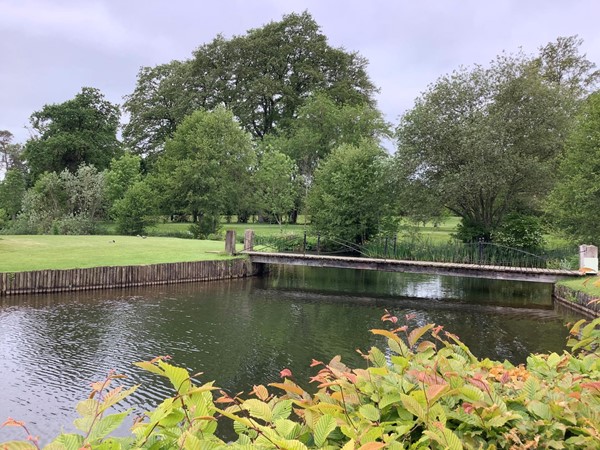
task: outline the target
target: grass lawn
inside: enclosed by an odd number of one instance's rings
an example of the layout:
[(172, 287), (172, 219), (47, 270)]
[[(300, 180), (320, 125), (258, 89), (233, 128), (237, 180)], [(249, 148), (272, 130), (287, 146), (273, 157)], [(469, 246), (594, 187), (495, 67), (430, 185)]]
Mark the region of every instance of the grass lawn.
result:
[(558, 284), (566, 286), (574, 290), (580, 291), (592, 296), (600, 299), (600, 276), (590, 276), (588, 277), (584, 277), (565, 280), (558, 282)]
[(80, 268), (103, 266), (117, 266), (224, 259), (231, 258), (224, 254), (224, 242), (152, 237), (147, 238), (123, 236), (60, 236), (48, 235), (26, 236), (7, 236), (0, 236), (0, 272), (10, 272), (36, 270)]

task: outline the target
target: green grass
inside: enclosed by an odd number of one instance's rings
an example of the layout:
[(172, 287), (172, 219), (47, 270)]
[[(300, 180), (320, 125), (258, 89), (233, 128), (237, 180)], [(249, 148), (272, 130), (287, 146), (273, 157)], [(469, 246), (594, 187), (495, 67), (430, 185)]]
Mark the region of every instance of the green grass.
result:
[(584, 277), (565, 280), (558, 282), (558, 284), (565, 286), (577, 291), (583, 292), (594, 297), (600, 298), (600, 276), (587, 276), (589, 277)]
[(48, 235), (26, 236), (8, 236), (0, 236), (0, 272), (8, 272), (53, 269), (83, 268), (101, 266), (119, 266), (191, 261), (224, 259), (231, 258), (224, 254), (224, 242), (151, 237), (146, 238), (122, 236), (60, 236)]

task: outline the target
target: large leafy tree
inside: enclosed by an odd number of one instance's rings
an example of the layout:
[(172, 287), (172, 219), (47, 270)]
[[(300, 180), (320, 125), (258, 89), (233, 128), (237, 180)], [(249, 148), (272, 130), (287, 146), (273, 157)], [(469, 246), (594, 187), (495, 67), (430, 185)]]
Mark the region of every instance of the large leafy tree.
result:
[(390, 231), (385, 228), (394, 212), (391, 203), (393, 198), (388, 181), (390, 177), (390, 156), (373, 140), (365, 140), (356, 145), (345, 144), (336, 148), (321, 164), (316, 171), (313, 184), (308, 197), (308, 208), (314, 230), (329, 238), (361, 244), (381, 231)]
[(570, 92), (544, 78), (530, 57), (508, 55), (500, 57), (487, 68), (477, 66), (471, 69), (462, 69), (439, 79), (418, 99), (414, 108), (404, 115), (397, 130), (398, 139), (397, 166), (412, 184), (428, 191), (429, 196), (462, 218), (463, 238), (489, 237), (511, 211), (533, 209), (552, 185), (557, 156), (561, 154), (565, 136), (570, 123)]
[(6, 171), (4, 178), (0, 183), (0, 206), (11, 219), (14, 220), (21, 209), (21, 205), (26, 189), (26, 180), (23, 172), (17, 169), (13, 168)]
[(231, 209), (235, 210), (247, 192), (249, 172), (255, 165), (255, 156), (250, 137), (238, 124), (231, 112), (221, 106), (212, 111), (198, 110), (184, 120), (175, 133), (173, 139), (167, 141), (164, 153), (158, 160), (153, 179), (154, 186), (161, 196), (162, 209), (164, 213), (171, 214), (184, 212), (192, 215), (196, 219), (212, 222), (215, 217)]
[(130, 121), (123, 131), (126, 141), (137, 152), (147, 154), (160, 153), (167, 138), (171, 137), (183, 118), (199, 108), (210, 110), (222, 104), (233, 112), (240, 124), (257, 139), (289, 128), (299, 109), (310, 95), (318, 91), (324, 91), (339, 104), (374, 104), (373, 95), (376, 91), (366, 72), (367, 61), (358, 54), (330, 46), (315, 20), (306, 13), (285, 15), (281, 21), (271, 23), (230, 39), (218, 36), (212, 41), (199, 47), (190, 60), (141, 69), (136, 89), (126, 100), (124, 107), (130, 115)]
[(560, 164), (558, 180), (556, 185), (548, 199), (547, 206), (549, 220), (553, 223), (569, 237), (582, 243), (591, 243), (600, 246), (600, 222), (598, 218), (600, 210), (600, 91), (589, 96), (586, 101), (572, 133), (568, 136), (565, 155)]
[(32, 130), (37, 134), (26, 143), (24, 155), (31, 174), (35, 181), (43, 172), (61, 172), (65, 169), (74, 173), (81, 164), (94, 165), (99, 171), (107, 168), (112, 158), (118, 155), (121, 150), (117, 137), (120, 115), (119, 107), (107, 101), (98, 89), (85, 87), (74, 98), (63, 103), (46, 105), (39, 111), (33, 113), (30, 119)]

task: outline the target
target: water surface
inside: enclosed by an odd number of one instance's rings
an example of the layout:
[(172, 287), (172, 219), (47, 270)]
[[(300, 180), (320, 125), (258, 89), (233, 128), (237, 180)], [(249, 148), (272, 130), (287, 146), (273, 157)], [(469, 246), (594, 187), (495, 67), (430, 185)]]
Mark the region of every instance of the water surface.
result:
[[(131, 362), (150, 359), (158, 355), (170, 355), (175, 363), (196, 372), (204, 372), (201, 381), (217, 380), (217, 385), (233, 392), (248, 391), (253, 384), (275, 382), (282, 368), (290, 368), (302, 385), (314, 371), (308, 367), (312, 358), (327, 360), (338, 354), (350, 365), (359, 366), (363, 364), (355, 349), (367, 349), (384, 341), (368, 333), (369, 329), (382, 326), (380, 320), (385, 308), (401, 317), (411, 313), (414, 324), (437, 323), (461, 337), (477, 356), (522, 363), (531, 352), (563, 351), (567, 333), (566, 322), (577, 318), (552, 306), (550, 285), (521, 282), (496, 281), (415, 274), (396, 274), (349, 270), (281, 267), (262, 278), (129, 289), (0, 298), (0, 423), (8, 416), (28, 422), (32, 434), (48, 437), (56, 435), (61, 429), (72, 430), (75, 403), (87, 396), (90, 382), (102, 379), (110, 369), (127, 374), (131, 382), (144, 384), (128, 402), (139, 412), (153, 406), (170, 391), (165, 383), (133, 366)], [(0, 442), (20, 435), (17, 429), (0, 429)]]

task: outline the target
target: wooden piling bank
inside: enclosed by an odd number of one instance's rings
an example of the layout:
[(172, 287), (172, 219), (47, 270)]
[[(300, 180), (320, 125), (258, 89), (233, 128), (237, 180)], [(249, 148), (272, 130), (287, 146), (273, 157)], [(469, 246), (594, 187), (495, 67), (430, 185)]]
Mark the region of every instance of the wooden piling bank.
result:
[(0, 296), (21, 294), (44, 293), (102, 289), (180, 283), (219, 280), (241, 278), (255, 275), (255, 268), (246, 257), (226, 260), (202, 261), (131, 266), (100, 267), (58, 270), (45, 270), (25, 272), (0, 273)]

